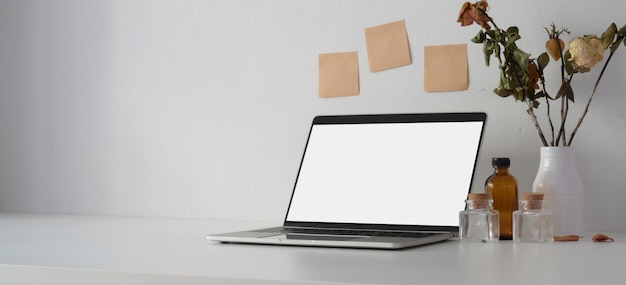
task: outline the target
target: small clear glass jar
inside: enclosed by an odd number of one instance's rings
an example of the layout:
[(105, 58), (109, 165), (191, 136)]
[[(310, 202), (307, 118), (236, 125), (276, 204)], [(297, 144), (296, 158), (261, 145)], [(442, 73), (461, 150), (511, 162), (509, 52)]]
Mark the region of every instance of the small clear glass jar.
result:
[(470, 193), (466, 202), (466, 210), (459, 212), (459, 237), (462, 242), (495, 242), (499, 240), (499, 212), (493, 209), (493, 200), (490, 194), (486, 193)]
[(545, 200), (543, 200), (544, 194), (542, 193), (524, 193), (522, 202), (520, 200), (520, 209), (513, 212), (513, 242), (545, 242), (552, 241), (554, 237), (552, 212), (544, 207)]

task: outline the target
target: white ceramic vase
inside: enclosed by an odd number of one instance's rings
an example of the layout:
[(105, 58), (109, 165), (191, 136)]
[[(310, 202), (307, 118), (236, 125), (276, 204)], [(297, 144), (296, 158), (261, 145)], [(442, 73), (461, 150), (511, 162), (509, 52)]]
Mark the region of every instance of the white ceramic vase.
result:
[(584, 232), (584, 214), (583, 203), (584, 197), (582, 181), (576, 165), (574, 148), (570, 147), (542, 147), (538, 172), (533, 184), (533, 192), (537, 192), (544, 193), (544, 199), (547, 203), (546, 207), (553, 212), (554, 226), (554, 235), (578, 235), (582, 236)]

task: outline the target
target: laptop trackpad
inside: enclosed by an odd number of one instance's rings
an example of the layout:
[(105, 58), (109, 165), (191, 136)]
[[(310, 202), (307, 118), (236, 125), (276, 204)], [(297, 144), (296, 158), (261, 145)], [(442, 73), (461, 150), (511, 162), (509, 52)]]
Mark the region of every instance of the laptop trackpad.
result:
[(282, 235), (277, 235), (265, 238), (280, 239), (303, 240), (333, 240), (337, 241), (337, 240), (341, 241), (346, 240), (352, 240), (356, 238), (362, 238), (362, 236), (348, 236), (326, 235), (316, 235), (296, 234), (280, 234)]

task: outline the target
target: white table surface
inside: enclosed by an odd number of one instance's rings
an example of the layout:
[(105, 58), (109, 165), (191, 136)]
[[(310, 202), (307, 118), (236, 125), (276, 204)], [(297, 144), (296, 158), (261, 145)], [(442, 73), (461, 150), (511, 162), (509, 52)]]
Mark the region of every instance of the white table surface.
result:
[(575, 284), (626, 284), (626, 233), (609, 233), (616, 242), (595, 243), (590, 240), (592, 233), (579, 242), (557, 242), (542, 244), (526, 244), (503, 241), (496, 244), (466, 244), (456, 240), (398, 251), (301, 247), (222, 244), (210, 242), (205, 239), (205, 234), (276, 225), (281, 223), (176, 219), (0, 213), (0, 284), (293, 284)]

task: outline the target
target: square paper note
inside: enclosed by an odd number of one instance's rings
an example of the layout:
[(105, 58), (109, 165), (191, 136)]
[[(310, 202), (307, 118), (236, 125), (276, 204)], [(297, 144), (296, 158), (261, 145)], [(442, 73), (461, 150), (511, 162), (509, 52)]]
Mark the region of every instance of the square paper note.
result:
[(428, 46), (424, 47), (424, 91), (429, 92), (455, 91), (468, 90), (468, 81), (467, 44), (459, 44), (457, 45)]
[(406, 28), (405, 21), (400, 21), (365, 29), (366, 44), (368, 56), (370, 71), (375, 72), (411, 64), (410, 54)]
[(326, 98), (330, 97), (349, 96), (359, 95), (359, 81), (358, 58), (357, 52), (344, 52), (340, 53), (335, 53), (319, 54), (319, 97)]

